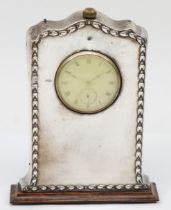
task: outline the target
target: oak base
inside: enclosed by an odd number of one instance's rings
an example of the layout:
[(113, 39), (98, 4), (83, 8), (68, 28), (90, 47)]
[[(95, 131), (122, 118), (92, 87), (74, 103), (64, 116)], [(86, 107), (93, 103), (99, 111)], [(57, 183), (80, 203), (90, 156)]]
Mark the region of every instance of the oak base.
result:
[(14, 205), (21, 205), (42, 204), (70, 204), (103, 203), (153, 203), (158, 201), (159, 199), (155, 183), (151, 183), (150, 185), (150, 189), (145, 191), (140, 191), (142, 190), (136, 191), (128, 191), (106, 192), (51, 192), (47, 193), (43, 192), (44, 193), (36, 192), (37, 193), (29, 192), (24, 192), (20, 191), (18, 185), (11, 185), (10, 203)]

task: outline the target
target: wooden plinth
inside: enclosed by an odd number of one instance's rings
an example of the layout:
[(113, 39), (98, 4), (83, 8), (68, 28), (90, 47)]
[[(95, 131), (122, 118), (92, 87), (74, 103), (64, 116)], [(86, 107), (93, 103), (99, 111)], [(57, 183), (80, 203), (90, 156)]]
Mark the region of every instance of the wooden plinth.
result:
[(151, 183), (150, 188), (150, 190), (146, 191), (130, 191), (118, 192), (120, 191), (114, 192), (53, 192), (45, 193), (35, 192), (37, 193), (29, 192), (21, 192), (18, 186), (19, 185), (11, 185), (10, 203), (14, 205), (19, 205), (40, 204), (73, 204), (94, 203), (153, 203), (158, 201), (159, 200), (157, 191), (155, 183)]

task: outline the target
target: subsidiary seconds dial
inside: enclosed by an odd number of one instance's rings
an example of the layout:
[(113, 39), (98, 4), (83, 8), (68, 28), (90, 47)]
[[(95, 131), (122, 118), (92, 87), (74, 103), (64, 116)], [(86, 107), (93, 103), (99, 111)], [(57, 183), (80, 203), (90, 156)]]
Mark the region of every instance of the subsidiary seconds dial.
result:
[(57, 94), (59, 98), (66, 107), (74, 111), (81, 113), (95, 113), (103, 110), (110, 106), (116, 99), (118, 95), (121, 88), (121, 77), (120, 72), (117, 66), (114, 61), (105, 55), (97, 52), (91, 51), (81, 51), (83, 52), (76, 53), (65, 59), (61, 64), (57, 70), (55, 78), (55, 86)]

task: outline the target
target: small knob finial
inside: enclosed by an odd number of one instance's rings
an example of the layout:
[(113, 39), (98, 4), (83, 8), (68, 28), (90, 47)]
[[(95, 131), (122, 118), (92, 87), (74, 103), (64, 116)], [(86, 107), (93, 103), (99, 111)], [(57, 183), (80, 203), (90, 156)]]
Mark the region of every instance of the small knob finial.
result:
[(90, 19), (95, 19), (97, 14), (96, 10), (93, 8), (87, 8), (83, 10), (83, 18)]

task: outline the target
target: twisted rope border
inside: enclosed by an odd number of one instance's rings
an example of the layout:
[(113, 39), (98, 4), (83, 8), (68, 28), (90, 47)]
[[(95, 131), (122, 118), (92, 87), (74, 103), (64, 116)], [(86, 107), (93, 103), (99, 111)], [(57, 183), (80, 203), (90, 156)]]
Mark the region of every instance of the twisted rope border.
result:
[[(150, 187), (146, 184), (143, 184), (142, 173), (142, 148), (143, 126), (143, 121), (144, 99), (144, 88), (145, 78), (146, 44), (146, 40), (142, 37), (138, 35), (131, 29), (127, 30), (119, 31), (113, 29), (99, 22), (91, 20), (84, 20), (86, 21), (81, 21), (70, 26), (65, 29), (61, 30), (48, 30), (43, 32), (39, 34), (37, 40), (32, 43), (32, 98), (32, 176), (30, 184), (24, 187), (23, 190), (27, 192), (34, 191), (34, 192), (39, 191), (76, 191), (92, 191), (99, 190), (97, 191), (112, 190), (116, 191), (119, 190), (132, 190), (147, 189)], [(76, 31), (88, 25), (96, 29), (101, 31), (114, 37), (128, 38), (137, 41), (139, 45), (139, 65), (138, 82), (137, 105), (137, 116), (136, 137), (135, 170), (136, 180), (136, 184), (128, 184), (124, 185), (120, 184), (116, 185), (108, 184), (110, 185), (101, 185), (103, 184), (96, 185), (90, 184), (92, 185), (50, 185), (52, 186), (37, 185), (39, 172), (38, 169), (38, 149), (39, 133), (38, 102), (38, 47), (41, 40), (47, 37), (63, 37)]]

